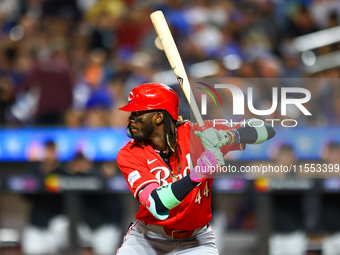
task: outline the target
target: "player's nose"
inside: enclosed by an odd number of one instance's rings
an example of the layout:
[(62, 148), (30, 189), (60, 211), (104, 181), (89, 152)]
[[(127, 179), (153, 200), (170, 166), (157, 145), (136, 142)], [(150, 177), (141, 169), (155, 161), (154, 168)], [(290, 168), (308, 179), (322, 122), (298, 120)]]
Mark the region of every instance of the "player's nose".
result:
[(129, 124), (130, 123), (135, 122), (135, 117), (133, 113), (131, 113), (128, 119)]

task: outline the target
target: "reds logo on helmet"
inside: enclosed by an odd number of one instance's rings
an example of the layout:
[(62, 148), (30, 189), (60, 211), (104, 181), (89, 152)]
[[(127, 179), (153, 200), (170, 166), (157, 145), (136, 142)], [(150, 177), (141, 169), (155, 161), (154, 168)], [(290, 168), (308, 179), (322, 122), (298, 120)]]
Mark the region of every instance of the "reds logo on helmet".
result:
[(129, 94), (128, 101), (129, 102), (132, 100), (133, 96), (132, 90)]

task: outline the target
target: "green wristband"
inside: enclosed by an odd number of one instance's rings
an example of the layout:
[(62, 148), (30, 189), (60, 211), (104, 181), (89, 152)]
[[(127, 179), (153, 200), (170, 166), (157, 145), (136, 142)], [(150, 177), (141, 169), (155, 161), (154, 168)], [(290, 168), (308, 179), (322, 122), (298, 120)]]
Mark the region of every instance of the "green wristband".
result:
[(171, 187), (171, 182), (170, 184), (164, 185), (156, 189), (156, 191), (160, 199), (163, 204), (167, 209), (171, 209), (175, 207), (181, 203), (181, 202), (177, 200), (177, 199), (173, 193)]
[[(260, 126), (254, 126), (251, 124), (249, 125), (254, 128), (255, 128), (255, 129), (257, 133), (257, 139), (255, 143), (253, 144), (258, 144), (262, 143), (268, 139), (268, 133), (266, 127), (264, 125)], [(247, 122), (248, 126), (249, 124), (249, 122), (253, 120), (256, 121), (256, 119), (249, 119)]]
[(267, 130), (265, 126), (260, 126), (262, 127), (253, 127), (256, 129), (257, 133), (258, 136), (256, 141), (255, 144), (259, 144), (262, 143), (267, 140), (268, 136), (268, 134)]

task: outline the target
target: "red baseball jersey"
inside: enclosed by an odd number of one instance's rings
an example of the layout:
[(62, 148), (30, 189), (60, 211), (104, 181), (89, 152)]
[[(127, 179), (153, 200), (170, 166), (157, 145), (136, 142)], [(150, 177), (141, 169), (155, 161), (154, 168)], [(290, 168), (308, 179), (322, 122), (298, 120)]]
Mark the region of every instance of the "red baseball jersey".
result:
[[(138, 194), (142, 188), (151, 183), (157, 183), (161, 186), (175, 181), (185, 177), (196, 164), (193, 164), (204, 151), (200, 138), (194, 135), (194, 131), (201, 131), (209, 127), (213, 127), (213, 121), (205, 121), (204, 129), (195, 124), (188, 122), (182, 125), (177, 128), (178, 138), (178, 142), (180, 149), (179, 158), (180, 156), (180, 168), (178, 171), (178, 164), (175, 153), (172, 153), (170, 160), (170, 165), (173, 170), (169, 169), (157, 152), (149, 144), (142, 147), (135, 145), (133, 140), (124, 146), (119, 152), (117, 156), (117, 163), (125, 178), (135, 198), (138, 199)], [(192, 190), (179, 205), (170, 210), (169, 217), (165, 220), (159, 220), (152, 215), (146, 207), (140, 205), (136, 218), (150, 224), (161, 225), (168, 228), (183, 230), (194, 230), (208, 223), (211, 219), (211, 189), (213, 178), (206, 180)], [(231, 146), (225, 145), (220, 149), (224, 155), (229, 151), (234, 150), (244, 150), (244, 144), (237, 144)], [(215, 129), (228, 129), (227, 125), (216, 125)]]

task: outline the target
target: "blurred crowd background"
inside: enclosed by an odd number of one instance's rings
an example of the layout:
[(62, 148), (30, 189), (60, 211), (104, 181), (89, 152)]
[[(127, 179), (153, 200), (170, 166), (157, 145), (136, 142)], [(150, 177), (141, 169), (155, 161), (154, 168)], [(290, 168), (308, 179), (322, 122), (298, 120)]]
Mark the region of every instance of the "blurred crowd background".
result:
[[(265, 81), (281, 80), (283, 86), (301, 86), (311, 90), (312, 98), (307, 107), (314, 115), (310, 118), (292, 114), (304, 126), (330, 127), (337, 128), (340, 123), (340, 29), (340, 1), (334, 0), (150, 0), (0, 0), (0, 127), (8, 129), (45, 127), (88, 128), (126, 128), (128, 114), (117, 109), (125, 104), (129, 93), (136, 85), (154, 81), (172, 85), (181, 98), (180, 114), (189, 119), (189, 108), (165, 56), (155, 45), (156, 35), (149, 16), (154, 10), (162, 10), (170, 26), (189, 76), (194, 79), (217, 78), (237, 78), (246, 83), (257, 77), (252, 85), (255, 89), (255, 106), (267, 108), (271, 101), (271, 87), (279, 84)], [(82, 250), (84, 254), (114, 254), (113, 250), (120, 244), (127, 227), (125, 223), (132, 220), (138, 204), (130, 198), (132, 194), (86, 193), (73, 197), (71, 193), (44, 193), (20, 194), (3, 191), (0, 195), (0, 252), (7, 254), (75, 254), (75, 248), (90, 246), (90, 250)], [(259, 201), (254, 190), (248, 188), (246, 192), (216, 194), (214, 221), (221, 254), (283, 254), (319, 254), (334, 255), (340, 252), (339, 194), (322, 195), (313, 189), (309, 192), (270, 195), (267, 205), (272, 216), (271, 233), (264, 242), (258, 237), (263, 231), (258, 213)], [(70, 162), (59, 162), (54, 140), (44, 142), (43, 156), (39, 162), (0, 162), (0, 176), (9, 176), (14, 173), (29, 174), (54, 187), (58, 186), (52, 174), (67, 177), (96, 177), (106, 179), (120, 175), (115, 162), (93, 162), (78, 150)], [(299, 160), (290, 144), (282, 144), (270, 160), (274, 164), (299, 164)], [(331, 142), (321, 150), (317, 163), (340, 164), (340, 145), (336, 142)], [(270, 248), (261, 247), (261, 243), (270, 244)], [(261, 164), (245, 161), (238, 164)]]
[[(156, 81), (170, 85), (174, 84), (174, 75), (163, 72), (170, 69), (163, 52), (157, 49), (154, 42), (156, 35), (149, 17), (150, 13), (158, 9), (164, 12), (190, 76), (199, 78), (206, 77), (273, 78), (339, 78), (339, 61), (329, 57), (339, 52), (340, 43), (336, 40), (327, 41), (316, 48), (308, 47), (308, 43), (319, 40), (320, 36), (305, 39), (303, 43), (309, 50), (296, 46), (295, 39), (305, 35), (339, 26), (339, 1), (319, 0), (210, 1), (203, 0), (191, 1), (75, 0), (1, 0), (0, 5), (0, 26), (1, 30), (0, 57), (0, 125), (9, 127), (18, 126), (58, 125), (70, 127), (114, 127), (126, 125), (126, 114), (117, 111), (118, 107), (125, 103), (128, 94), (133, 87), (145, 82)], [(317, 86), (312, 90), (314, 110), (313, 115), (321, 123), (328, 125), (339, 125), (339, 87), (336, 81)], [(260, 98), (255, 103), (262, 104), (267, 95), (265, 85), (258, 85)], [(184, 106), (183, 113), (187, 117)]]

